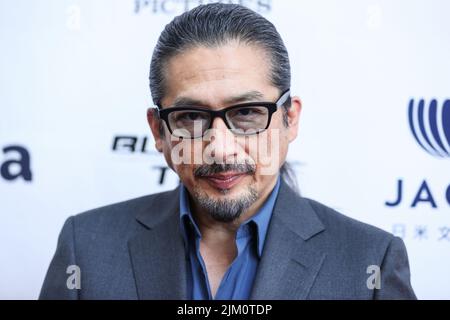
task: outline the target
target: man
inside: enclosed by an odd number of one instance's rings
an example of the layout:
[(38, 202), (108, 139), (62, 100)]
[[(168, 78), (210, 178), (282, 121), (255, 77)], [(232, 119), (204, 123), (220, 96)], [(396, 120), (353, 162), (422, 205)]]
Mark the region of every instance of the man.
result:
[[(161, 34), (152, 58), (150, 74), (150, 87), (156, 108), (148, 110), (148, 121), (155, 140), (156, 149), (163, 153), (168, 164), (179, 176), (181, 183), (176, 190), (152, 195), (93, 210), (67, 219), (60, 236), (57, 249), (41, 291), (40, 298), (75, 299), (405, 299), (416, 298), (411, 287), (407, 254), (402, 240), (376, 228), (351, 219), (317, 202), (301, 197), (287, 184), (285, 160), (289, 145), (297, 136), (301, 103), (298, 97), (290, 95), (290, 66), (287, 51), (275, 27), (263, 17), (240, 5), (216, 3), (200, 6), (174, 19)], [(70, 265), (79, 278), (71, 282), (66, 271)]]

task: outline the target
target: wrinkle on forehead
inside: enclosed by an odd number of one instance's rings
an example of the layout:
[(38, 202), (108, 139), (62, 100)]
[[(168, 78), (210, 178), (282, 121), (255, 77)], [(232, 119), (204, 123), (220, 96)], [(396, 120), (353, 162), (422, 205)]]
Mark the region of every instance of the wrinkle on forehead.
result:
[(180, 80), (185, 81), (197, 81), (195, 80), (203, 81), (207, 81), (222, 80), (227, 79), (228, 76), (238, 76), (241, 74), (242, 70), (235, 68), (216, 67), (218, 68), (201, 68), (195, 71), (196, 72), (181, 70), (174, 75)]
[(239, 94), (243, 90), (247, 91), (257, 89), (263, 92), (262, 88), (272, 86), (269, 76), (270, 68), (270, 64), (263, 50), (255, 46), (241, 45), (235, 43), (215, 48), (203, 47), (198, 47), (192, 48), (171, 58), (168, 62), (165, 69), (167, 82), (166, 83), (166, 94), (163, 100), (163, 104), (169, 104), (177, 97), (181, 95), (187, 96), (196, 94), (204, 97), (208, 96), (215, 97), (216, 102), (220, 95), (224, 97), (234, 94)]

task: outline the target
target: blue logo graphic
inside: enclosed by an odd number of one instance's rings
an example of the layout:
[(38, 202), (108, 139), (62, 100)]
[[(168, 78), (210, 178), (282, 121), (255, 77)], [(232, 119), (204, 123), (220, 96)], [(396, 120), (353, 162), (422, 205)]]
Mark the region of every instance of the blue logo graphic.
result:
[(446, 158), (446, 157), (450, 158), (450, 99), (446, 99), (440, 106), (435, 98), (428, 104), (422, 99), (416, 103), (412, 98), (409, 103), (408, 116), (410, 128), (418, 144), (428, 153), (436, 157)]

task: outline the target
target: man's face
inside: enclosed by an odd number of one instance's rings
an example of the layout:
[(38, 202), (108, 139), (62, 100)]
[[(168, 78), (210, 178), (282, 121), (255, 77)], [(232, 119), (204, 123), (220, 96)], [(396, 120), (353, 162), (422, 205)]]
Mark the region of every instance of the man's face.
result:
[[(289, 142), (296, 138), (298, 126), (298, 118), (301, 106), (300, 100), (294, 96), (288, 113), (289, 127), (283, 125), (283, 111), (280, 107), (273, 115), (269, 128), (258, 135), (245, 136), (232, 134), (222, 119), (216, 117), (212, 123), (212, 128), (203, 138), (193, 139), (179, 139), (171, 135), (165, 123), (163, 126), (165, 135), (160, 135), (158, 128), (159, 124), (153, 113), (149, 112), (149, 123), (153, 132), (157, 149), (163, 153), (169, 166), (177, 173), (181, 181), (188, 190), (195, 209), (208, 213), (215, 220), (226, 222), (242, 220), (259, 206), (275, 185), (279, 168), (285, 160)], [(231, 43), (216, 48), (194, 47), (170, 59), (165, 69), (166, 89), (165, 95), (161, 102), (163, 108), (171, 108), (176, 101), (185, 100), (197, 101), (197, 107), (217, 110), (240, 103), (261, 101), (274, 103), (280, 96), (281, 92), (271, 84), (269, 76), (270, 63), (262, 50), (256, 47), (235, 43)], [(180, 154), (184, 160), (180, 162)], [(246, 211), (245, 217), (240, 216)]]

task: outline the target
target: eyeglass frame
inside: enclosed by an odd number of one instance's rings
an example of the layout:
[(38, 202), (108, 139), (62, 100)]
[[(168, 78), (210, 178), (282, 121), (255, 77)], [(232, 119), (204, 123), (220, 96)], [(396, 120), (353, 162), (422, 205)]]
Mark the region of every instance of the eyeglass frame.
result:
[[(248, 136), (261, 133), (268, 129), (270, 125), (273, 113), (274, 113), (289, 100), (290, 94), (290, 89), (286, 89), (275, 102), (250, 102), (242, 103), (223, 108), (219, 110), (212, 110), (207, 108), (193, 107), (174, 107), (162, 108), (160, 104), (158, 104), (156, 110), (160, 119), (164, 121), (171, 135), (173, 135), (173, 131), (169, 123), (168, 117), (170, 113), (177, 111), (191, 110), (194, 111), (200, 111), (208, 113), (211, 117), (209, 127), (205, 129), (201, 136), (197, 137), (178, 137), (185, 139), (197, 139), (203, 137), (207, 131), (211, 129), (213, 123), (216, 118), (220, 118), (231, 132), (236, 135)], [(266, 127), (260, 131), (256, 131), (250, 134), (234, 132), (227, 120), (225, 114), (230, 110), (246, 107), (253, 107), (259, 106), (267, 108), (268, 112), (268, 119)]]

